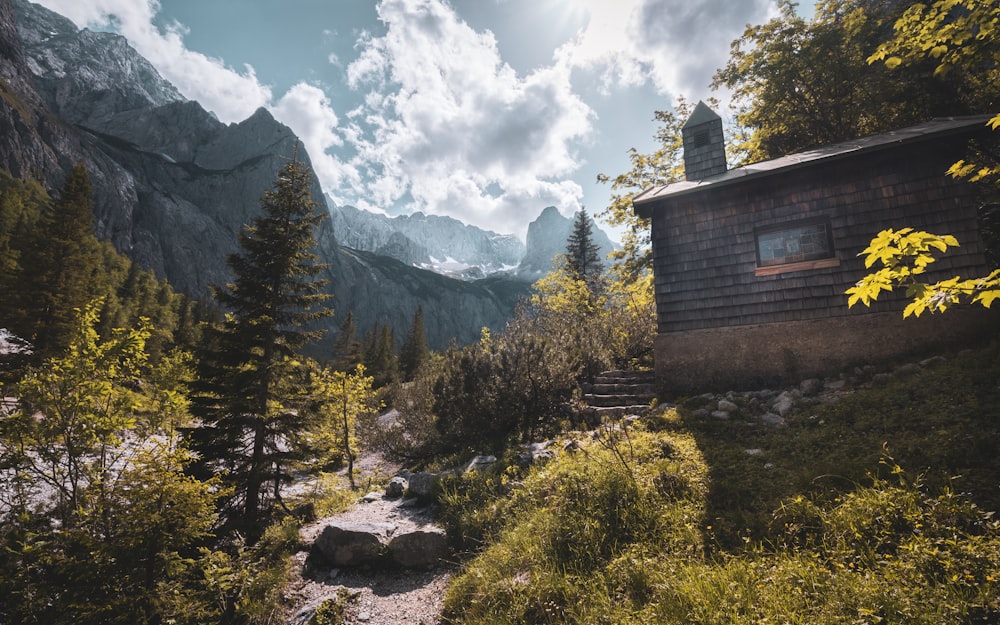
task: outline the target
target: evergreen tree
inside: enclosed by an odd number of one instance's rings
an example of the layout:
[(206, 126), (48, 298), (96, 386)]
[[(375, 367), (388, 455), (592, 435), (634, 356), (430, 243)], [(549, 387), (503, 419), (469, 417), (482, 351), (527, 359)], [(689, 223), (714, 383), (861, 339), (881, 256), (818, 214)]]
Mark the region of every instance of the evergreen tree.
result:
[(566, 255), (567, 270), (577, 279), (584, 281), (593, 289), (599, 284), (604, 268), (600, 255), (600, 248), (593, 240), (593, 222), (584, 208), (576, 214), (573, 229), (567, 240)]
[(28, 316), (17, 330), (33, 344), (36, 357), (40, 359), (58, 354), (66, 348), (74, 332), (79, 313), (100, 290), (97, 282), (100, 272), (100, 246), (93, 232), (92, 190), (85, 165), (77, 164), (67, 178), (58, 199), (48, 204), (34, 233), (24, 260), (18, 292), (22, 302), (19, 310)]
[(412, 380), (417, 370), (426, 359), (428, 354), (423, 317), (422, 306), (419, 306), (415, 314), (410, 328), (400, 350), (399, 357), (399, 368), (404, 381)]
[(363, 362), (362, 346), (357, 336), (357, 330), (353, 315), (353, 310), (349, 310), (345, 320), (339, 327), (338, 334), (333, 347), (334, 357), (333, 362), (335, 370), (344, 371), (350, 371)]
[(394, 333), (389, 323), (383, 324), (376, 323), (365, 335), (364, 348), (364, 364), (366, 369), (375, 380), (375, 385), (379, 387), (383, 386), (392, 380), (395, 376), (396, 368), (394, 344), (395, 344)]
[(194, 447), (201, 455), (203, 468), (211, 472), (226, 468), (226, 479), (235, 489), (229, 512), (230, 521), (245, 528), (254, 538), (270, 498), (264, 490), (273, 485), (272, 498), (280, 501), (280, 485), (288, 480), (287, 469), (301, 451), (288, 445), (308, 420), (291, 377), (302, 374), (296, 359), (302, 347), (322, 334), (303, 327), (331, 313), (323, 304), (329, 296), (321, 291), (326, 281), (315, 278), (322, 268), (312, 250), (315, 244), (313, 230), (325, 216), (310, 195), (311, 172), (294, 158), (280, 172), (272, 189), (265, 192), (261, 200), (262, 214), (240, 234), (241, 251), (226, 259), (235, 276), (234, 282), (214, 292), (216, 298), (229, 313), (209, 341), (210, 347), (202, 357), (193, 408), (204, 424), (192, 432)]

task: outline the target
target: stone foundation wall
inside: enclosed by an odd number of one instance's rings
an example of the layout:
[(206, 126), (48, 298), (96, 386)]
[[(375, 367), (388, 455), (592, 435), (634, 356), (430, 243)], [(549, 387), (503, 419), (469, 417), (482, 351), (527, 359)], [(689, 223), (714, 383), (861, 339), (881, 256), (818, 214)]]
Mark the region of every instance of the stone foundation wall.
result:
[(796, 383), (805, 378), (834, 374), (844, 368), (860, 364), (874, 364), (942, 348), (993, 339), (1000, 328), (1000, 312), (969, 308), (904, 320), (899, 312), (862, 314), (845, 317), (707, 329), (659, 334), (655, 347), (655, 365), (658, 390), (668, 396), (699, 394), (710, 391), (759, 389)]

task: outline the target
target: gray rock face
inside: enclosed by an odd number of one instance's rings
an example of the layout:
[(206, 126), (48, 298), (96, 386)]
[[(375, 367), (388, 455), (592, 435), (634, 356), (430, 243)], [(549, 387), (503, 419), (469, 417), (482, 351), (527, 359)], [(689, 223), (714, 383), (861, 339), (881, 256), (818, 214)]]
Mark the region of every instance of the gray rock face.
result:
[(152, 65), (132, 48), (124, 37), (112, 33), (78, 30), (72, 22), (42, 7), (23, 0), (14, 0), (14, 7), (30, 70), (36, 78), (36, 84), (52, 111), (72, 123), (100, 130), (104, 121), (123, 111), (157, 106), (184, 99), (174, 86), (162, 78)]
[(375, 563), (382, 556), (390, 536), (395, 529), (395, 525), (384, 523), (349, 523), (345, 522), (326, 526), (313, 544), (313, 548), (328, 562), (334, 566), (358, 566)]
[(419, 530), (403, 533), (393, 537), (388, 544), (388, 549), (394, 562), (406, 568), (420, 568), (432, 566), (449, 554), (446, 535), (444, 531), (435, 527), (429, 527)]

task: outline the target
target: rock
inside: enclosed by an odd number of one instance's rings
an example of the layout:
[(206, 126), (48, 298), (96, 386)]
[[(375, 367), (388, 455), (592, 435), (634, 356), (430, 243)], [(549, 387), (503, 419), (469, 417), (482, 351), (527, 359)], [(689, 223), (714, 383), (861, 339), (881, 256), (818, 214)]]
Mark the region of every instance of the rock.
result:
[(722, 420), (726, 420), (730, 419), (730, 413), (725, 411), (719, 410), (711, 412), (711, 416), (717, 419)]
[(791, 412), (795, 405), (794, 397), (788, 392), (783, 392), (772, 402), (772, 410), (783, 417)]
[(490, 455), (477, 455), (467, 464), (464, 470), (465, 473), (486, 471), (491, 469), (497, 464), (497, 457)]
[(847, 381), (843, 379), (838, 379), (834, 380), (827, 380), (824, 385), (825, 390), (830, 391), (840, 391), (844, 389), (847, 385)]
[(823, 384), (821, 380), (815, 378), (811, 378), (802, 381), (799, 386), (799, 389), (804, 396), (814, 396), (823, 390)]
[(436, 494), (437, 488), (441, 478), (441, 474), (429, 472), (418, 472), (407, 475), (408, 487), (407, 491), (410, 496), (425, 498), (429, 498)]
[(759, 456), (763, 454), (763, 450), (759, 448), (752, 448), (750, 449), (745, 449), (744, 451), (747, 455), (754, 456)]
[(878, 373), (872, 377), (872, 383), (877, 386), (885, 386), (891, 379), (891, 375), (886, 373)]
[(313, 543), (312, 549), (334, 567), (355, 566), (375, 563), (382, 555), (390, 535), (396, 530), (396, 525), (384, 523), (364, 523), (343, 522), (327, 525)]
[(786, 423), (784, 418), (778, 414), (768, 412), (760, 417), (761, 422), (765, 425), (769, 427), (780, 427), (785, 425)]
[(906, 377), (911, 376), (921, 371), (922, 367), (916, 363), (909, 363), (896, 368), (893, 372), (894, 375), (898, 377)]
[(408, 481), (405, 477), (397, 476), (390, 480), (386, 487), (385, 493), (385, 497), (391, 499), (396, 499), (402, 497), (406, 491), (409, 485)]
[(939, 355), (940, 356), (934, 356), (921, 361), (920, 361), (919, 365), (923, 368), (927, 368), (936, 366), (944, 363), (948, 361), (944, 357)]
[(378, 492), (372, 492), (368, 493), (362, 497), (361, 501), (367, 503), (371, 503), (382, 499), (382, 494)]
[(720, 411), (732, 414), (738, 412), (738, 406), (730, 400), (723, 399), (718, 402), (718, 411)]
[(401, 534), (392, 538), (387, 545), (393, 561), (401, 566), (408, 568), (419, 568), (433, 566), (440, 560), (448, 555), (449, 551), (445, 532), (439, 528), (433, 527), (426, 527), (418, 530)]
[(555, 457), (556, 453), (551, 448), (555, 441), (545, 441), (541, 442), (527, 444), (522, 447), (524, 451), (518, 456), (519, 464), (523, 467), (527, 467), (533, 464), (543, 462)]

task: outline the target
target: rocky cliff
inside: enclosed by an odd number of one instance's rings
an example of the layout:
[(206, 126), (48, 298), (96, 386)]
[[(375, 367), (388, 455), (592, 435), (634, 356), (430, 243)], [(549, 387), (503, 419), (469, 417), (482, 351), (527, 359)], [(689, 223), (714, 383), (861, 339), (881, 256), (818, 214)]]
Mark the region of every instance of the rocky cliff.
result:
[[(574, 220), (563, 216), (553, 205), (544, 209), (537, 219), (529, 224), (526, 240), (526, 253), (517, 271), (517, 275), (525, 280), (535, 281), (553, 268), (553, 257), (566, 252), (567, 240), (573, 230)], [(592, 241), (599, 246), (602, 260), (617, 247), (610, 239), (607, 234), (595, 226), (592, 232)], [(605, 261), (605, 266), (611, 264)]]
[[(224, 257), (237, 249), (237, 233), (258, 211), (260, 197), (287, 158), (295, 154), (308, 164), (308, 157), (291, 131), (262, 109), (241, 123), (225, 125), (195, 102), (186, 101), (124, 39), (116, 35), (79, 30), (64, 18), (25, 0), (0, 0), (0, 147), (0, 166), (17, 176), (39, 178), (49, 189), (58, 189), (67, 171), (78, 161), (87, 165), (95, 191), (95, 214), (98, 234), (181, 290), (197, 296), (207, 295), (209, 286), (230, 280)], [(475, 342), (482, 327), (500, 328), (513, 311), (517, 295), (503, 285), (458, 282), (373, 255), (366, 255), (338, 246), (333, 223), (327, 222), (317, 233), (318, 250), (324, 261), (337, 315), (327, 322), (332, 330), (351, 309), (361, 330), (378, 321), (404, 332), (418, 306), (423, 306), (430, 346), (443, 347), (451, 340)], [(320, 186), (314, 181), (313, 196), (322, 202)]]

